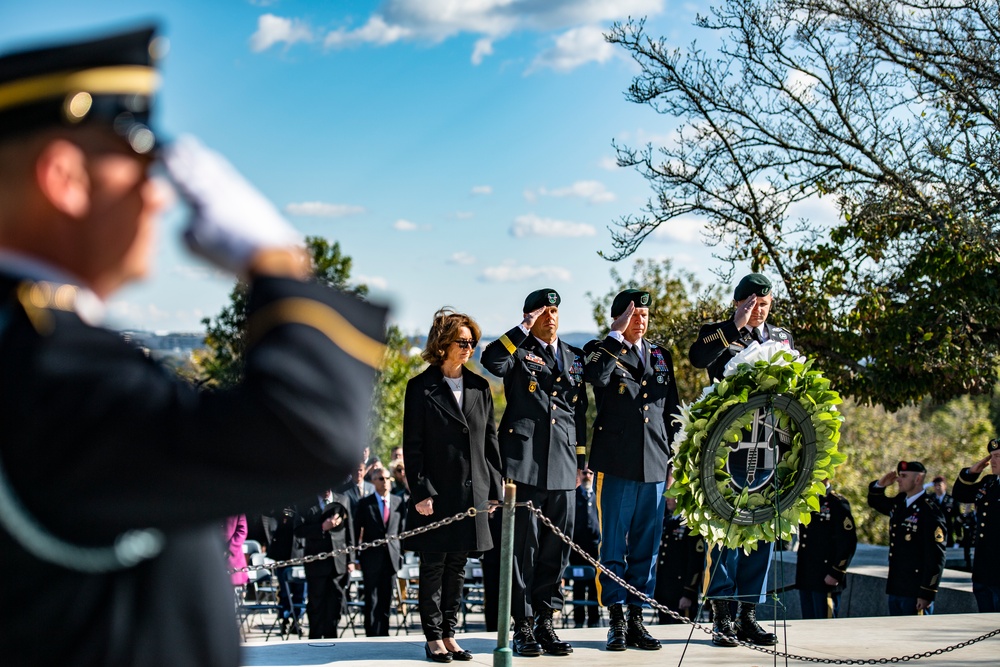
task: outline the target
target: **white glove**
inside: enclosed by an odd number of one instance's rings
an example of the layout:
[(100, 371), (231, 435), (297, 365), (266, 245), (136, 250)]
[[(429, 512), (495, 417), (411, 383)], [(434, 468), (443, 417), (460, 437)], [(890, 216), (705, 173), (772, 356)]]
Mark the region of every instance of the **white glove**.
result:
[(192, 215), (183, 236), (191, 251), (219, 267), (244, 276), (251, 258), (261, 249), (303, 246), (303, 236), (288, 223), (275, 207), (258, 191), (221, 155), (205, 147), (194, 137), (184, 135), (163, 150), (163, 162), (169, 176), (182, 196), (192, 208)]

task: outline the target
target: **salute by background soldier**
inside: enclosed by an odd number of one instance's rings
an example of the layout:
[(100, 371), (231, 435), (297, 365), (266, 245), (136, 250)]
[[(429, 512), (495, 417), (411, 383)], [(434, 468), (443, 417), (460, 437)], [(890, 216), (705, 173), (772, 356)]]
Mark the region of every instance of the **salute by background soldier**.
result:
[(802, 619), (838, 618), (841, 594), (845, 586), (848, 568), (856, 550), (857, 542), (856, 526), (849, 501), (843, 496), (833, 491), (829, 480), (825, 480), (826, 494), (819, 497), (820, 509), (812, 513), (810, 524), (800, 524), (795, 581), (799, 594)]
[[(737, 645), (736, 638), (760, 645), (776, 645), (777, 636), (762, 629), (756, 619), (756, 605), (763, 602), (766, 583), (774, 546), (772, 542), (760, 541), (756, 550), (747, 554), (741, 549), (731, 549), (714, 544), (710, 556), (710, 580), (707, 596), (712, 602), (714, 625), (713, 644), (730, 647)], [(734, 313), (731, 319), (702, 326), (688, 354), (693, 367), (707, 369), (711, 381), (721, 380), (726, 363), (754, 342), (774, 341), (794, 349), (792, 334), (785, 329), (767, 323), (773, 297), (771, 281), (763, 274), (753, 273), (742, 278), (734, 291)], [(739, 601), (737, 622), (733, 623), (729, 600), (735, 597)]]
[[(532, 503), (565, 534), (573, 534), (577, 472), (584, 467), (585, 453), (587, 396), (584, 383), (583, 351), (558, 339), (560, 295), (553, 289), (540, 289), (529, 294), (524, 301), (522, 322), (488, 345), (480, 357), (483, 367), (503, 380), (507, 404), (498, 431), (504, 476), (517, 483), (517, 501)], [(569, 558), (569, 546), (542, 524), (526, 506), (516, 509), (511, 610), (514, 621), (513, 650), (524, 657), (542, 654), (565, 655), (572, 652), (572, 645), (559, 639), (552, 625), (553, 612), (563, 608), (561, 580)]]
[[(874, 510), (889, 516), (890, 534), (889, 569), (886, 588), (889, 614), (895, 616), (933, 613), (933, 605), (945, 563), (945, 519), (936, 501), (924, 492), (923, 484), (927, 468), (920, 462), (899, 461), (896, 468), (870, 484), (867, 501)], [(901, 492), (890, 499), (886, 494), (886, 488), (895, 482)]]
[[(1000, 508), (1000, 441), (993, 439), (988, 442), (988, 456), (960, 472), (953, 487), (954, 496), (959, 502), (974, 503), (976, 520), (974, 529), (975, 541), (975, 553), (972, 573), (973, 589), (979, 612), (1000, 612), (1000, 529), (996, 515)], [(988, 463), (993, 473), (980, 478)]]
[(606, 576), (608, 570), (648, 597), (652, 597), (655, 589), (656, 556), (662, 533), (665, 500), (663, 495), (672, 455), (670, 447), (675, 432), (670, 417), (679, 411), (678, 396), (670, 351), (644, 339), (649, 317), (650, 293), (629, 288), (616, 295), (611, 306), (612, 327), (605, 340), (588, 342), (585, 378), (593, 385), (597, 407), (589, 465), (597, 474), (597, 499), (601, 528), (600, 560), (604, 569), (598, 575), (598, 593), (601, 604), (609, 608), (608, 650), (625, 650), (627, 646), (650, 650), (660, 649), (660, 643), (647, 632), (643, 622), (644, 600)]

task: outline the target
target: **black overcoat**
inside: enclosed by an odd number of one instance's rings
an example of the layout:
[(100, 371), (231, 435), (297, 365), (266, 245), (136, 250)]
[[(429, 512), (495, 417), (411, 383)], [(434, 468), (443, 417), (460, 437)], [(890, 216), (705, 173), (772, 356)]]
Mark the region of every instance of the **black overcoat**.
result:
[[(433, 364), (408, 382), (404, 400), (403, 437), (404, 457), (411, 493), (406, 523), (407, 531), (472, 508), (485, 509), (489, 500), (500, 500), (502, 491), (500, 471), (501, 466), (492, 395), (487, 380), (463, 367), (463, 409), (459, 409), (439, 367)], [(405, 550), (440, 552), (483, 552), (493, 547), (486, 512), (403, 540)], [(434, 514), (425, 517), (416, 512), (415, 505), (427, 498), (434, 498)]]

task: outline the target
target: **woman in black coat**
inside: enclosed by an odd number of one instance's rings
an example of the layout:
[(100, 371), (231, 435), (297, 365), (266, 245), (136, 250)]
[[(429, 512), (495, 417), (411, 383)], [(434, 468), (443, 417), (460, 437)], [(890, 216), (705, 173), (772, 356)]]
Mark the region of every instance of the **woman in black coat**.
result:
[[(444, 308), (436, 313), (422, 356), (431, 366), (408, 382), (404, 401), (403, 444), (411, 495), (406, 527), (409, 531), (474, 507), (484, 511), (492, 500), (501, 500), (500, 459), (491, 390), (486, 380), (465, 367), (481, 337), (479, 327), (470, 317)], [(465, 565), (469, 554), (493, 548), (486, 512), (404, 540), (404, 549), (420, 552), (419, 613), (427, 643), (424, 650), (429, 661), (472, 660), (472, 654), (460, 648), (454, 639), (461, 602)]]

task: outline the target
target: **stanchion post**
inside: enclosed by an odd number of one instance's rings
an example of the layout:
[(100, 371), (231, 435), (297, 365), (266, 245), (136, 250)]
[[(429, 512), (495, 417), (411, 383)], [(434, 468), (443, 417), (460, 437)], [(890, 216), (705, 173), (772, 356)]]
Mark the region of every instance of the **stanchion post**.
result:
[(504, 500), (502, 520), (502, 529), (500, 549), (500, 571), (497, 632), (498, 630), (497, 647), (493, 653), (493, 667), (512, 667), (512, 651), (509, 645), (510, 624), (511, 616), (511, 587), (513, 567), (514, 523), (515, 516), (516, 486), (512, 481), (504, 486)]

